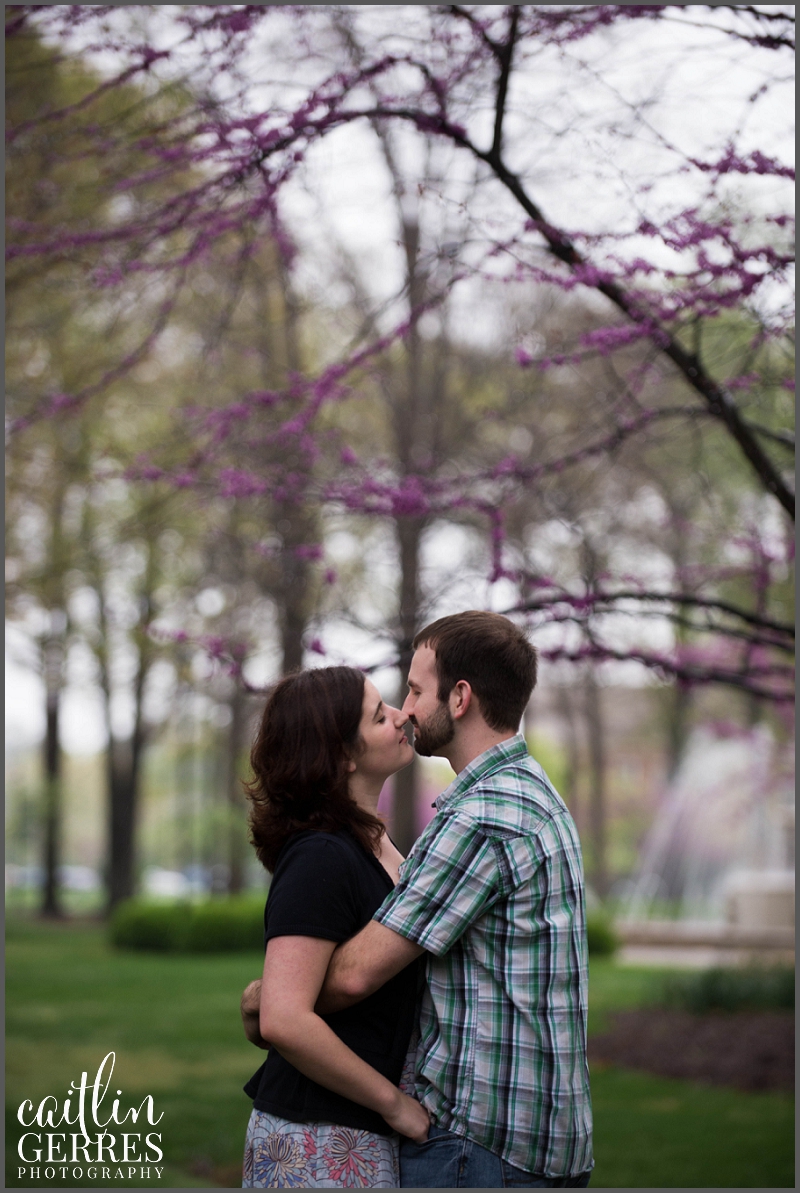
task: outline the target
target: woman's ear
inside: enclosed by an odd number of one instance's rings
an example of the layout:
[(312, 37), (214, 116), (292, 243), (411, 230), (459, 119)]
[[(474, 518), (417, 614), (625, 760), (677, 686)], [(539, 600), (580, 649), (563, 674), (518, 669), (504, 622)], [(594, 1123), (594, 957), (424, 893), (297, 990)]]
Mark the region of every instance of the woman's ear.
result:
[(355, 761), (353, 759), (349, 759), (347, 763), (347, 769), (348, 773), (354, 773), (357, 768)]

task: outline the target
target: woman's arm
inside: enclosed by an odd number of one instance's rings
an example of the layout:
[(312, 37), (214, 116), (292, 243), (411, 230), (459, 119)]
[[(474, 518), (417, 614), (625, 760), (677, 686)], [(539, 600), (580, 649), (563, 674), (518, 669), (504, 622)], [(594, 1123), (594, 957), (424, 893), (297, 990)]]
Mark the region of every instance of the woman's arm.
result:
[(324, 1087), (380, 1114), (393, 1129), (417, 1142), (426, 1140), (429, 1127), (429, 1116), (420, 1104), (403, 1093), (344, 1044), (314, 1009), (335, 946), (334, 942), (312, 937), (285, 936), (272, 938), (267, 945), (262, 982), (259, 1023), (261, 1036), (279, 1051), (281, 1055), (303, 1074)]

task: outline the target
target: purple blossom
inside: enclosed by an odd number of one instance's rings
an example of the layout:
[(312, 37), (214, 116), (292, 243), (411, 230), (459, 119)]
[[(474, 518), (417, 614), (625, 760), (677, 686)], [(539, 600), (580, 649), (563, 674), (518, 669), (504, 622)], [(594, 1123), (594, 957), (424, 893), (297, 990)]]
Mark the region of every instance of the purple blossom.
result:
[(760, 383), (761, 379), (760, 375), (752, 373), (730, 378), (727, 382), (727, 387), (732, 390), (742, 390), (749, 389)]
[(324, 554), (324, 549), (322, 545), (318, 544), (301, 544), (293, 549), (293, 552), (297, 558), (309, 561), (317, 561), (323, 558)]
[(256, 476), (249, 472), (241, 469), (222, 468), (218, 477), (221, 496), (229, 498), (244, 498), (263, 494), (267, 492), (268, 486), (264, 479)]
[(655, 329), (652, 323), (642, 323), (600, 328), (582, 334), (580, 340), (581, 346), (598, 351), (601, 355), (606, 356), (617, 349), (652, 335)]
[(712, 173), (718, 176), (730, 173), (769, 175), (795, 180), (795, 168), (784, 165), (773, 158), (768, 157), (759, 150), (752, 151), (748, 156), (742, 157), (737, 154), (732, 143), (729, 143), (721, 157), (715, 162), (703, 162), (692, 158), (691, 163), (703, 172)]

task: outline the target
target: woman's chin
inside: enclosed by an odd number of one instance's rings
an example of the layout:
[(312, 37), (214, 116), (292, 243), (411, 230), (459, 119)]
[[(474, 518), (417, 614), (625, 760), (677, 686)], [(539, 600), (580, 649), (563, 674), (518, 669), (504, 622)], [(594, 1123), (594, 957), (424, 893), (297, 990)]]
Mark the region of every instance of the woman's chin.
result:
[(401, 760), (398, 765), (397, 770), (403, 769), (410, 764), (413, 760), (415, 752), (413, 746), (407, 742), (402, 746), (401, 753)]

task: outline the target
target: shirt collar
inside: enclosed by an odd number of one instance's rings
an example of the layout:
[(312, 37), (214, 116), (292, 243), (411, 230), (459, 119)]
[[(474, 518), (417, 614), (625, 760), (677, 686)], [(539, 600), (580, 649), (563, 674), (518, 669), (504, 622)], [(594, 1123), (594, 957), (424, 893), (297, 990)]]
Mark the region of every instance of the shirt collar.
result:
[(435, 800), (432, 806), (439, 811), (452, 804), (479, 781), (485, 779), (511, 761), (528, 757), (528, 748), (522, 733), (489, 748), (474, 759)]

